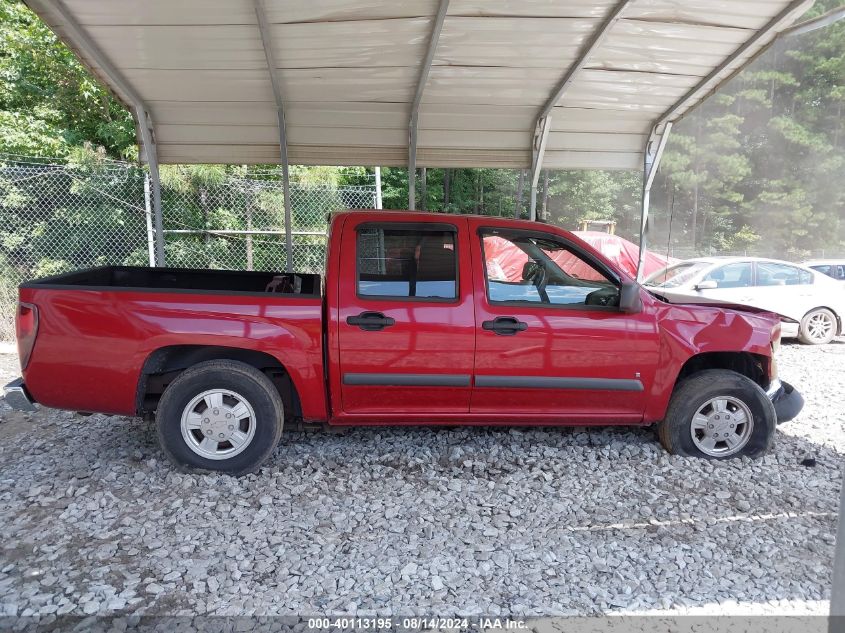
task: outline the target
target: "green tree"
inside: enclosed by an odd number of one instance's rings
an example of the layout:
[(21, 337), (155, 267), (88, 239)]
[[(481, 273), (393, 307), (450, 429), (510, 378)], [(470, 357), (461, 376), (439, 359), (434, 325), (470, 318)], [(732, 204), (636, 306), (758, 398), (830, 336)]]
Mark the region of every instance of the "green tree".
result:
[(87, 142), (106, 148), (106, 152), (112, 157), (131, 157), (135, 155), (135, 126), (129, 113), (79, 62), (71, 51), (61, 43), (43, 22), (22, 3), (16, 0), (0, 0), (0, 152), (45, 156), (60, 156)]

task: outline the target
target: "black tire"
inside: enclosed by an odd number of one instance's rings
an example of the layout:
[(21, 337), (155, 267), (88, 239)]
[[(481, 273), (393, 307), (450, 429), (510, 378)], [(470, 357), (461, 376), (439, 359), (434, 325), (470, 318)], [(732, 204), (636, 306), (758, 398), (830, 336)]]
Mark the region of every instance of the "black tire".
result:
[[(256, 471), (270, 456), (280, 440), (283, 426), (284, 414), (283, 402), (276, 388), (267, 376), (253, 367), (240, 362), (225, 360), (215, 360), (200, 363), (184, 371), (167, 387), (158, 405), (156, 419), (159, 441), (164, 454), (182, 470), (197, 469), (221, 472), (238, 476)], [(242, 396), (254, 412), (254, 421), (251, 417), (243, 419), (246, 425), (254, 424), (253, 434), (241, 452), (226, 458), (214, 459), (204, 457), (193, 449), (183, 435), (182, 426), (183, 413), (193, 399), (207, 391), (216, 389), (227, 390)]]
[[(715, 369), (701, 371), (687, 378), (675, 388), (665, 418), (658, 426), (658, 435), (663, 446), (672, 454), (717, 459), (727, 459), (740, 456), (755, 458), (762, 456), (773, 447), (776, 424), (776, 413), (773, 405), (762, 388), (746, 376), (729, 370)], [(753, 424), (745, 445), (735, 453), (723, 456), (710, 455), (699, 449), (692, 437), (693, 418), (701, 407), (713, 399), (723, 396), (741, 401), (751, 413)]]
[[(802, 318), (799, 331), (799, 339), (801, 343), (811, 345), (819, 345), (826, 344), (832, 341), (837, 332), (838, 324), (837, 318), (833, 312), (825, 308), (816, 308), (809, 312)], [(821, 337), (811, 334), (811, 321), (821, 319), (829, 324), (829, 329), (827, 333)]]

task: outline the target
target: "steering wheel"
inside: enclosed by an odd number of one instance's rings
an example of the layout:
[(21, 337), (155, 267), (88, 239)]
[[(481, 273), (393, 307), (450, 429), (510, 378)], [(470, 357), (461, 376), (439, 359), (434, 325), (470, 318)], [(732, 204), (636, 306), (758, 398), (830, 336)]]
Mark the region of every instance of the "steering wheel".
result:
[(550, 303), (550, 300), (546, 290), (549, 280), (549, 274), (547, 269), (542, 263), (538, 262), (534, 272), (532, 276), (531, 281), (537, 289), (542, 301), (546, 303)]
[(614, 307), (619, 305), (619, 290), (615, 287), (609, 288), (601, 288), (592, 292), (585, 297), (585, 305), (604, 306)]

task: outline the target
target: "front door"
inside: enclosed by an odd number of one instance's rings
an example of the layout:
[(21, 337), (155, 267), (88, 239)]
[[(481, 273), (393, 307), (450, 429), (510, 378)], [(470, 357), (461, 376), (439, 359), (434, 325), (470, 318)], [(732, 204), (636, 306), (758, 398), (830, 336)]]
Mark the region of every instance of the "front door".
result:
[(344, 224), (341, 243), (338, 333), (342, 407), (344, 414), (369, 416), (407, 414), (408, 423), (423, 421), (425, 415), (466, 414), (469, 410), (474, 348), (474, 315), (471, 268), (467, 255), (469, 248), (465, 230), (466, 220), (418, 222), (374, 222), (350, 217)]
[(654, 376), (658, 352), (658, 336), (651, 315), (622, 313), (618, 308), (620, 281), (614, 273), (562, 237), (545, 232), (488, 227), (480, 220), (473, 241), (473, 258), (482, 264), (476, 267), (476, 281), (482, 292), (476, 307), (476, 370), (471, 412), (531, 421), (550, 420), (589, 422), (640, 421)]

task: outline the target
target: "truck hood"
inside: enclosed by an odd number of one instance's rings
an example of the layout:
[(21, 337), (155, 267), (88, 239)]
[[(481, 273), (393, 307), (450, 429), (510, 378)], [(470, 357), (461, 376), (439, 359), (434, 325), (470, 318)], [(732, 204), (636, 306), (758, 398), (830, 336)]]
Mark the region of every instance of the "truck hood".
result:
[(724, 308), (753, 314), (768, 315), (783, 320), (795, 322), (794, 318), (767, 307), (728, 302), (715, 298), (669, 289), (663, 289), (643, 287), (653, 295), (668, 303), (679, 305), (697, 305)]

